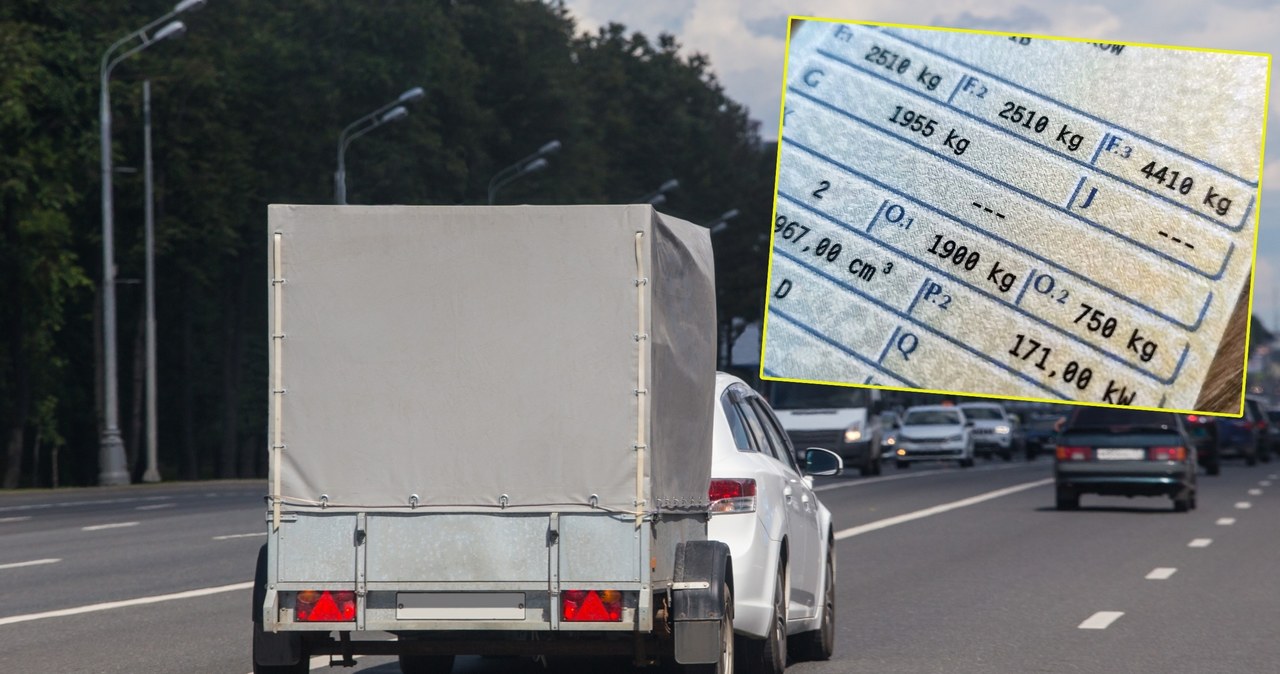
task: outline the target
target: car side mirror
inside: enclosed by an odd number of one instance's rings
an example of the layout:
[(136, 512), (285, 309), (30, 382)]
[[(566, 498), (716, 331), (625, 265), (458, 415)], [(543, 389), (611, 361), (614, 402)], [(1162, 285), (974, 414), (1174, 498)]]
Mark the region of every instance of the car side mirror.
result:
[(839, 475), (843, 470), (843, 462), (839, 455), (827, 449), (812, 447), (805, 451), (805, 471), (806, 475), (825, 476), (832, 476)]

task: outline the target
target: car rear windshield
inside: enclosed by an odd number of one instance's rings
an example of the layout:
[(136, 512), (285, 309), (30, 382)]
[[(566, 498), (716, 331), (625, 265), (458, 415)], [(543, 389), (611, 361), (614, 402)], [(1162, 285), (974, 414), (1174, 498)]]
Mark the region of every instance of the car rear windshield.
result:
[(1119, 408), (1100, 408), (1088, 407), (1075, 410), (1067, 425), (1066, 432), (1086, 430), (1133, 433), (1141, 431), (1170, 432), (1177, 434), (1179, 427), (1177, 416), (1173, 413), (1144, 411)]
[(1004, 418), (998, 409), (983, 407), (964, 407), (963, 410), (968, 418), (982, 420), (1000, 420)]
[(960, 416), (955, 412), (940, 410), (930, 410), (928, 411), (909, 411), (904, 420), (904, 425), (956, 425), (960, 424)]
[(1055, 415), (1051, 416), (1038, 416), (1031, 419), (1027, 424), (1027, 428), (1042, 429), (1054, 429), (1060, 420), (1064, 418), (1062, 415)]

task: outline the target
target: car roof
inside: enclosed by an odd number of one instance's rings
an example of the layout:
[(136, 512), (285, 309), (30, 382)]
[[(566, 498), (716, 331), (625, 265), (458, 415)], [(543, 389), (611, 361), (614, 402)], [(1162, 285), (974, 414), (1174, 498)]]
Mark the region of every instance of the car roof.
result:
[(1117, 407), (1089, 407), (1077, 407), (1070, 416), (1064, 430), (1070, 430), (1075, 427), (1136, 426), (1166, 425), (1176, 428), (1180, 427), (1178, 414), (1170, 412), (1151, 411)]
[(907, 408), (903, 415), (919, 411), (954, 411), (960, 413), (963, 417), (963, 410), (956, 406), (940, 405), (925, 405), (921, 406), (914, 406)]
[(959, 405), (962, 408), (986, 408), (990, 409), (997, 408), (1003, 410), (1004, 406), (1000, 403), (982, 402), (966, 402)]

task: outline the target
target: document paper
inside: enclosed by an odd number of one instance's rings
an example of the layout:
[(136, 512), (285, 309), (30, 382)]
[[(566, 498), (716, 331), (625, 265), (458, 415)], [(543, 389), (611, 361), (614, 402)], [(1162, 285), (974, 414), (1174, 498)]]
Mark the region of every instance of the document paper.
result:
[(765, 377), (1188, 410), (1192, 408), (1252, 265), (1269, 58), (1265, 56), (814, 21), (795, 29), (789, 46), (762, 370)]

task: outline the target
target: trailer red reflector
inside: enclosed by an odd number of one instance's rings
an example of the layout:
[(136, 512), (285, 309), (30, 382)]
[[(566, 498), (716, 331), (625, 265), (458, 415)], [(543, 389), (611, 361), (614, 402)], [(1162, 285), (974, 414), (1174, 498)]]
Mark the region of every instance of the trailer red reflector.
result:
[(620, 622), (622, 611), (622, 593), (614, 590), (568, 590), (561, 593), (562, 619), (567, 622)]
[(354, 621), (356, 616), (355, 593), (351, 591), (304, 591), (297, 593), (295, 604), (295, 620), (299, 622), (339, 622)]

